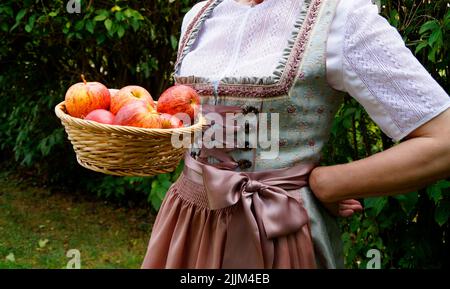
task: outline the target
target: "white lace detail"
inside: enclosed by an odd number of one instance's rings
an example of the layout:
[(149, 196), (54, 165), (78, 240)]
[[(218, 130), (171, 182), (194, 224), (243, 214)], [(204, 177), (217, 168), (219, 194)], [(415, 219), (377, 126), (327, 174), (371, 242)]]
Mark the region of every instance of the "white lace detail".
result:
[[(180, 75), (187, 76), (193, 75), (213, 79), (218, 79), (228, 76), (242, 76), (263, 77), (272, 76), (280, 60), (294, 29), (294, 25), (301, 10), (304, 1), (280, 0), (267, 0), (253, 8), (238, 3), (233, 0), (225, 0), (214, 9), (210, 18), (206, 20), (200, 32), (199, 37), (183, 61), (180, 70)], [(243, 24), (242, 34), (238, 32)]]
[[(417, 127), (433, 117), (438, 113), (450, 106), (450, 98), (419, 62), (405, 45), (400, 35), (383, 17), (379, 16), (372, 4), (349, 12), (345, 26), (344, 51), (344, 71), (354, 72), (370, 92), (371, 96), (380, 104), (385, 113), (377, 112), (378, 116), (389, 116), (388, 120), (376, 116), (372, 118), (390, 135), (396, 139), (400, 139)], [(390, 122), (396, 125), (397, 131), (393, 131), (387, 127)], [(348, 87), (349, 83), (343, 83), (349, 92), (355, 91), (355, 88)], [(357, 100), (359, 95), (353, 95)], [(361, 100), (362, 104), (368, 100)]]

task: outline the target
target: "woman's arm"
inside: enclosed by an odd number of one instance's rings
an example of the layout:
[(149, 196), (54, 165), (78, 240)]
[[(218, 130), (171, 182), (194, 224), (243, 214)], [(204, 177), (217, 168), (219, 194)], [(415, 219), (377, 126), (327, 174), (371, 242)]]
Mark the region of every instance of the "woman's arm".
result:
[(437, 180), (450, 177), (450, 109), (447, 110), (409, 134), (405, 141), (387, 150), (364, 159), (341, 165), (319, 167), (312, 171), (310, 178), (310, 187), (318, 198), (325, 203), (330, 203), (353, 198), (362, 198), (374, 196), (389, 195), (411, 192)]

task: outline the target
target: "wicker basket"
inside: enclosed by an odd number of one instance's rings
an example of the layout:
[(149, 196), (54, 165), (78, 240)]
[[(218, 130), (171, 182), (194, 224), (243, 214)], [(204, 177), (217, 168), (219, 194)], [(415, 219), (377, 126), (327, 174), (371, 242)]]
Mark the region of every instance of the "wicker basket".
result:
[(192, 141), (194, 133), (202, 130), (205, 124), (205, 120), (201, 115), (198, 122), (192, 126), (174, 129), (149, 129), (126, 126), (108, 125), (72, 117), (67, 112), (63, 101), (55, 107), (55, 112), (63, 124), (75, 151), (78, 163), (88, 169), (106, 174), (121, 176), (151, 176), (174, 171), (185, 153), (186, 148), (173, 148), (171, 141), (172, 135), (191, 134)]

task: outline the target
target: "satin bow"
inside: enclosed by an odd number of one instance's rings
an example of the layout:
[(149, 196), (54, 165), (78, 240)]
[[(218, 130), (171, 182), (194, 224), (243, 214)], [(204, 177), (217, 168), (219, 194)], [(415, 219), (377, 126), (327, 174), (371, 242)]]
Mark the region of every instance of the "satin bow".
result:
[(224, 250), (223, 268), (271, 268), (274, 261), (274, 245), (272, 239), (294, 233), (301, 229), (308, 221), (308, 216), (299, 194), (295, 195), (286, 191), (299, 189), (307, 185), (307, 177), (314, 165), (308, 164), (272, 171), (250, 172), (237, 172), (219, 169), (212, 166), (197, 163), (201, 166), (204, 186), (209, 200), (209, 205), (212, 210), (221, 209), (235, 205), (239, 206), (232, 214)]

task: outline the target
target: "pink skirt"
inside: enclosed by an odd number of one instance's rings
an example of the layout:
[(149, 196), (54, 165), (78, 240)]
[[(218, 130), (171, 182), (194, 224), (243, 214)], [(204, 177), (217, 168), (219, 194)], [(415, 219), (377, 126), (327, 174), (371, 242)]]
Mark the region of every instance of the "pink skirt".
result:
[[(203, 184), (194, 181), (182, 173), (178, 180), (170, 188), (163, 202), (154, 224), (146, 255), (142, 267), (148, 269), (175, 268), (198, 269), (216, 269), (223, 268), (223, 263), (229, 226), (231, 218), (238, 208), (238, 204), (218, 210), (211, 210), (208, 205), (208, 198)], [(298, 231), (272, 240), (273, 248), (273, 261), (266, 268), (316, 268), (316, 264), (309, 222)], [(238, 255), (234, 256), (232, 252), (226, 252), (234, 258), (243, 258)], [(299, 190), (295, 190), (296, 196), (300, 198)]]

